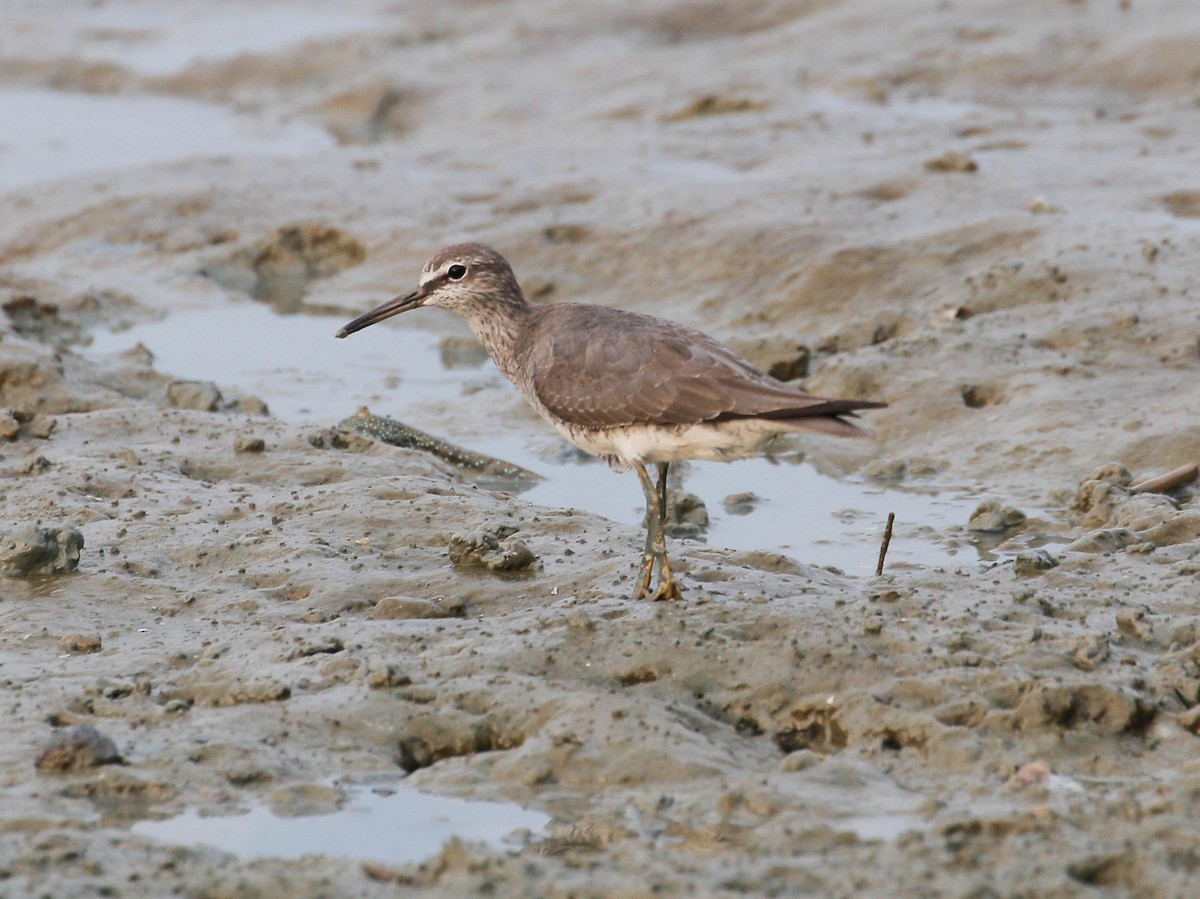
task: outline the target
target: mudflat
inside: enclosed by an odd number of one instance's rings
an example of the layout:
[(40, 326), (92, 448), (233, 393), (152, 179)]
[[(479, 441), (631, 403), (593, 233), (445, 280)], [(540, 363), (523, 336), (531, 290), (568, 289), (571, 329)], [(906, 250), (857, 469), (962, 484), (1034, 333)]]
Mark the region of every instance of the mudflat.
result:
[[(1200, 132), (1200, 25), (1192, 1), (902, 4), (873, 0), (437, 3), (175, 3), (166, 8), (72, 2), (7, 4), (0, 36), (0, 518), (0, 894), (16, 896), (768, 895), (861, 896), (1184, 896), (1194, 893), (1200, 833), (1200, 507), (1193, 465), (1200, 461), (1200, 188), (1194, 136)], [(683, 538), (670, 546), (687, 596), (675, 604), (631, 601), (639, 527), (472, 479), (441, 457), (336, 427), (356, 406), (313, 417), (280, 413), (256, 383), (191, 381), (143, 348), (98, 354), (98, 335), (197, 312), (260, 308), (340, 323), (410, 286), (434, 249), (467, 238), (496, 245), (537, 301), (605, 303), (698, 326), (815, 394), (882, 399), (870, 444), (794, 443), (825, 470), (893, 489), (900, 524), (907, 491), (958, 490), (984, 507), (927, 541), (961, 544), (954, 558), (890, 565), (879, 578), (832, 565), (817, 542), (753, 549)], [(145, 822), (256, 813), (296, 819), (350, 808), (362, 789), (401, 782), (433, 794), (518, 804), (550, 820), (503, 843), (451, 838), (435, 856), (367, 859), (331, 851), (295, 859), (152, 839)], [(435, 434), (556, 440), (487, 367), (455, 400), (379, 409)], [(781, 529), (814, 511), (809, 496), (764, 496)], [(474, 352), (435, 316), (455, 353)], [(397, 379), (415, 376), (397, 350)], [(635, 482), (611, 481), (637, 503)]]

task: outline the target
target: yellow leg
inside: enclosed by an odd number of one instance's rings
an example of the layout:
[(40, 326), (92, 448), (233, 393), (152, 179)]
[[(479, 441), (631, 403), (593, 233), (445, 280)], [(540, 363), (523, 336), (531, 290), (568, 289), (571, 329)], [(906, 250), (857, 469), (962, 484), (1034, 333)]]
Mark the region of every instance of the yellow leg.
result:
[(652, 601), (680, 600), (683, 593), (674, 579), (666, 552), (665, 537), (667, 463), (658, 463), (659, 477), (657, 486), (652, 482), (642, 463), (635, 463), (635, 467), (642, 485), (646, 500), (647, 538), (635, 598), (640, 599), (648, 596), (655, 559), (659, 562), (659, 586), (650, 597)]

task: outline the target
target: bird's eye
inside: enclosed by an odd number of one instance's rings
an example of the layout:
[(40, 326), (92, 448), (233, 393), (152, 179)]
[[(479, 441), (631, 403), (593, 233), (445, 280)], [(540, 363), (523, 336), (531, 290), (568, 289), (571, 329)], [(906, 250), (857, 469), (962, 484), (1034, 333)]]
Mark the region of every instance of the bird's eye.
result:
[(461, 280), (467, 273), (467, 268), (461, 264), (455, 264), (448, 267), (447, 274), (450, 280)]

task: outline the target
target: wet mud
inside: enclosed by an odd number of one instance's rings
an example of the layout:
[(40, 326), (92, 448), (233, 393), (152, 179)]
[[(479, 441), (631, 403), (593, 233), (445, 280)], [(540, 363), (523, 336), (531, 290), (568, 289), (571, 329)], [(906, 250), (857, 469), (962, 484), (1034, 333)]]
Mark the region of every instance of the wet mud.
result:
[[(0, 109), (19, 110), (26, 125), (0, 137), (0, 894), (16, 896), (774, 895), (852, 896), (1192, 896), (1200, 863), (1200, 637), (1196, 622), (1200, 568), (1200, 433), (1197, 21), (1192, 2), (892, 4), (878, 0), (615, 4), (457, 2), (408, 6), (352, 0), (335, 15), (319, 4), (180, 3), (154, 13), (129, 3), (10, 4), (0, 36)], [(411, 285), (431, 251), (460, 239), (484, 239), (504, 252), (533, 299), (608, 303), (697, 325), (812, 393), (886, 400), (868, 446), (808, 442), (787, 447), (828, 475), (886, 486), (900, 526), (907, 491), (946, 490), (970, 497), (954, 527), (930, 524), (908, 537), (964, 552), (889, 565), (879, 578), (830, 564), (819, 540), (726, 549), (715, 518), (829, 516), (814, 495), (770, 495), (752, 481), (713, 496), (683, 511), (672, 549), (684, 601), (634, 602), (639, 524), (473, 481), (436, 456), (336, 428), (363, 400), (324, 416), (262, 399), (260, 385), (169, 370), (144, 346), (96, 353), (103, 335), (208, 310), (244, 328), (246, 307), (277, 318), (327, 315), (330, 329)], [(420, 859), (316, 852), (294, 859), (157, 837), (149, 824), (226, 815), (336, 816), (371, 787), (400, 783), (446, 797), (517, 804), (550, 820), (499, 844), (465, 834)], [(562, 453), (516, 393), (472, 360), (458, 396), (370, 409), (503, 460), (514, 437)], [(432, 345), (455, 348), (463, 332), (434, 315)], [(873, 571), (878, 541), (864, 541), (860, 556)], [(396, 352), (398, 385), (415, 375)]]

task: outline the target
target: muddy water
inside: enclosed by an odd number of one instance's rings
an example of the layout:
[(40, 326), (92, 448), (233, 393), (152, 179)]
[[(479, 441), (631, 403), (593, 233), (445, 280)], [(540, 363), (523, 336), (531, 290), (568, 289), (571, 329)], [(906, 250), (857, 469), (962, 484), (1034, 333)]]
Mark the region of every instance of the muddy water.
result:
[[(1194, 488), (1148, 497), (1121, 486), (1200, 458), (1195, 294), (1200, 262), (1195, 0), (1034, 4), (1021, 0), (915, 4), (870, 0), (436, 3), (184, 0), (173, 3), (12, 0), (0, 14), (1, 124), (0, 205), (0, 466), (0, 521), (74, 526), (87, 538), (77, 573), (0, 582), (0, 894), (24, 895), (397, 895), (540, 895), (1185, 896), (1196, 894), (1200, 709), (1196, 607), (1200, 512)], [(692, 466), (683, 479), (714, 515), (708, 546), (677, 541), (687, 592), (680, 604), (629, 602), (639, 543), (637, 482), (575, 459), (490, 367), (443, 370), (433, 312), (335, 342), (333, 329), (410, 280), (432, 249), (464, 238), (498, 245), (535, 296), (624, 306), (699, 325), (771, 365), (803, 342), (818, 351), (807, 385), (822, 394), (886, 399), (865, 449), (786, 443), (776, 460)], [(398, 779), (411, 786), (553, 813), (531, 846), (458, 844), (431, 861), (384, 870), (333, 855), (278, 859), (247, 837), (253, 859), (131, 835), (130, 820), (256, 820), (272, 831), (313, 796), (328, 800), (300, 824), (342, 830), (371, 795), (331, 789), (371, 773)], [(308, 438), (360, 404), (550, 475), (528, 502), (454, 482), (435, 461), (409, 453), (314, 446)], [(288, 271), (278, 236), (304, 234), (360, 248), (356, 264), (308, 283), (307, 311), (341, 309), (345, 317), (287, 320), (243, 306), (264, 248)], [(986, 494), (1070, 517), (1072, 548), (985, 564), (957, 529)], [(517, 578), (454, 569), (447, 536), (502, 520), (519, 524), (545, 565)], [(91, 364), (60, 344), (102, 323), (143, 322), (158, 312), (183, 338), (134, 330), (93, 352), (145, 338), (159, 363)], [(168, 408), (166, 379), (191, 375), (268, 398), (274, 419)], [(71, 723), (92, 725), (114, 741), (125, 764), (61, 772), (34, 766), (44, 745)], [(863, 578), (892, 505), (901, 521), (886, 584)], [(712, 548), (742, 544), (842, 567), (855, 577)], [(725, 512), (722, 498), (748, 489), (765, 498), (747, 517)], [(857, 479), (865, 471), (892, 472), (905, 491)], [(189, 340), (226, 369), (183, 359)], [(237, 453), (239, 436), (261, 437), (263, 452)]]
[(296, 858), (315, 855), (396, 863), (420, 861), (434, 854), (451, 838), (480, 843), (499, 849), (519, 844), (515, 832), (541, 834), (550, 818), (509, 803), (475, 801), (430, 795), (404, 785), (385, 788), (347, 787), (340, 809), (323, 813), (299, 814), (258, 805), (244, 814), (208, 816), (191, 809), (169, 819), (140, 821), (130, 828), (133, 834), (169, 844), (210, 846), (243, 858)]
[(324, 131), (303, 123), (282, 121), (235, 112), (225, 107), (179, 98), (144, 96), (98, 96), (40, 89), (0, 88), (0, 122), (20, 122), (20, 128), (6, 130), (0, 140), (0, 190), (21, 189), (40, 182), (131, 167), (172, 162), (196, 157), (295, 156), (318, 153), (335, 143)]
[(115, 63), (143, 75), (166, 75), (201, 61), (215, 61), (247, 54), (268, 52), (318, 38), (326, 40), (386, 25), (387, 17), (316, 9), (290, 8), (280, 5), (262, 7), (214, 4), (202, 10), (174, 4), (157, 6), (102, 3), (44, 27), (43, 40), (67, 43), (85, 43), (80, 56), (85, 59)]
[[(524, 499), (549, 507), (582, 509), (633, 525), (641, 521), (641, 494), (632, 476), (619, 481), (599, 460), (574, 452), (539, 421), (519, 417), (503, 433), (482, 435), (468, 428), (473, 406), (482, 419), (493, 394), (475, 389), (484, 382), (505, 391), (509, 387), (487, 362), (477, 367), (445, 367), (439, 352), (439, 334), (409, 325), (340, 342), (332, 337), (341, 320), (308, 314), (278, 315), (262, 304), (243, 303), (176, 314), (118, 332), (96, 332), (89, 352), (98, 356), (117, 354), (141, 344), (153, 353), (158, 368), (184, 378), (232, 384), (263, 397), (274, 415), (287, 421), (329, 424), (363, 405), (423, 430), (436, 431), (454, 442), (543, 474), (546, 478), (523, 493)], [(951, 538), (965, 523), (979, 498), (968, 490), (895, 491), (861, 478), (837, 478), (820, 472), (806, 461), (801, 441), (781, 441), (780, 451), (768, 458), (681, 466), (684, 487), (704, 499), (710, 516), (706, 542), (734, 549), (778, 551), (810, 563), (833, 566), (853, 575), (873, 575), (888, 512), (899, 513), (888, 553), (892, 567), (961, 565), (980, 561), (976, 548)], [(723, 511), (723, 498), (748, 491), (761, 498), (740, 514)], [(439, 406), (456, 407), (458, 416), (446, 432), (440, 422), (422, 420)]]

